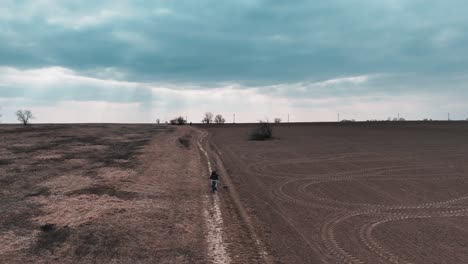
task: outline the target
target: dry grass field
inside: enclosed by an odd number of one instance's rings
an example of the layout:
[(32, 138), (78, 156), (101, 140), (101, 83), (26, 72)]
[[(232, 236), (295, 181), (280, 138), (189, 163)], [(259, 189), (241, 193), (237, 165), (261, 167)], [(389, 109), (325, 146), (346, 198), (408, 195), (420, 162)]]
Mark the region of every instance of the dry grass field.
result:
[(275, 139), (266, 141), (248, 141), (248, 137), (253, 125), (236, 125), (212, 126), (208, 129), (212, 146), (216, 150), (239, 193), (242, 202), (255, 220), (256, 228), (280, 262), (287, 263), (468, 263), (468, 122), (384, 122), (378, 123), (281, 124), (274, 128)]
[(0, 263), (202, 263), (206, 260), (204, 220), (201, 214), (202, 208), (201, 197), (206, 191), (200, 179), (200, 167), (197, 147), (180, 145), (178, 137), (196, 137), (197, 133), (194, 129), (179, 129), (150, 125), (35, 125), (27, 127), (4, 125), (0, 127)]

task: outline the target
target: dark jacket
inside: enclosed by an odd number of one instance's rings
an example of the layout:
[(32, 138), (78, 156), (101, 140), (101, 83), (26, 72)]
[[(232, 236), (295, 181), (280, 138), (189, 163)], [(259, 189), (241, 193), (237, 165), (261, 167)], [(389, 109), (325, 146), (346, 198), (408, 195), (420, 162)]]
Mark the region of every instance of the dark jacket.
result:
[(219, 177), (217, 173), (215, 172), (217, 171), (214, 171), (211, 173), (210, 180), (218, 180)]

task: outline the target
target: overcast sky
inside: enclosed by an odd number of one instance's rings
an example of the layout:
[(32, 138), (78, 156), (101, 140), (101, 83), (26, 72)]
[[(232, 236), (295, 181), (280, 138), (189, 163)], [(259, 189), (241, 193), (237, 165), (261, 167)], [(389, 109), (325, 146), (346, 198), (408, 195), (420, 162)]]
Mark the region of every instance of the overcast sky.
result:
[(3, 123), (15, 122), (14, 112), (18, 109), (30, 109), (37, 117), (34, 122), (153, 122), (157, 118), (165, 120), (178, 115), (188, 116), (189, 121), (198, 122), (206, 111), (223, 114), (230, 123), (234, 112), (238, 122), (251, 122), (259, 119), (279, 117), (286, 121), (288, 112), (292, 121), (336, 121), (338, 111), (343, 119), (383, 119), (400, 115), (408, 119), (446, 119), (449, 111), (453, 119), (467, 119), (468, 112), (468, 2), (463, 0), (329, 0), (325, 1), (247, 0), (140, 1), (0, 0), (0, 104)]

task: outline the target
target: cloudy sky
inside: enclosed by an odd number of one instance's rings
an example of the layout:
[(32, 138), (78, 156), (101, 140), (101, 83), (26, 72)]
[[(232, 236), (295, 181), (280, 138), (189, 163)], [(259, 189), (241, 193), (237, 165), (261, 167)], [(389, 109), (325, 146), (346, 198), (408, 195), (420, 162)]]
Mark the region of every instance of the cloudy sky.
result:
[(281, 117), (284, 121), (289, 113), (291, 121), (335, 121), (339, 112), (342, 118), (362, 120), (379, 119), (401, 115), (408, 119), (446, 119), (449, 111), (453, 119), (467, 119), (468, 112), (468, 2), (461, 0), (329, 0), (325, 1), (241, 0), (146, 1), (108, 0), (99, 1), (45, 0), (0, 0), (0, 104), (3, 123), (15, 122), (14, 112), (18, 109), (31, 109), (36, 116), (35, 122), (153, 122), (157, 118), (165, 120), (178, 115), (188, 116), (189, 121), (198, 122), (206, 111), (224, 114), (230, 123), (234, 112), (238, 122), (252, 122), (259, 119)]

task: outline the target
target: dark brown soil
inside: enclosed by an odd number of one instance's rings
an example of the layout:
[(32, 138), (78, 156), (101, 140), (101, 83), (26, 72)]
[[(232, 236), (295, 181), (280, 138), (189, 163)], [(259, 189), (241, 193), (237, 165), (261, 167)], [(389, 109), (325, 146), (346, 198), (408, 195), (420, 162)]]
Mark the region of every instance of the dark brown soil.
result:
[(274, 127), (274, 140), (252, 141), (248, 139), (253, 125), (231, 125), (204, 127), (210, 134), (210, 139), (238, 193), (242, 204), (252, 217), (256, 232), (279, 262), (286, 263), (468, 263), (468, 122), (370, 122), (364, 123), (281, 124)]

